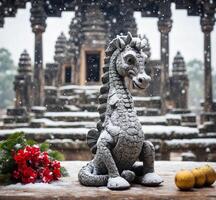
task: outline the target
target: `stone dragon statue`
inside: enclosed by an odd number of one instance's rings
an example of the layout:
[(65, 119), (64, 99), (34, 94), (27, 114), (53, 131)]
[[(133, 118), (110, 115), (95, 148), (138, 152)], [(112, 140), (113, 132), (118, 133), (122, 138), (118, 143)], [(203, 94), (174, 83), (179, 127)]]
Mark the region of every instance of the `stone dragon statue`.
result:
[[(102, 80), (103, 84), (100, 90), (99, 103), (98, 110), (100, 114), (100, 120), (97, 125), (97, 129), (90, 130), (87, 135), (87, 142), (92, 151), (95, 155), (93, 160), (81, 169), (78, 175), (80, 183), (87, 186), (106, 186), (110, 189), (126, 189), (130, 187), (130, 183), (135, 182), (147, 186), (158, 186), (163, 182), (162, 178), (154, 172), (154, 160), (155, 152), (154, 147), (150, 142), (145, 140), (142, 128), (135, 111), (132, 97), (127, 87), (125, 78), (131, 79), (135, 87), (141, 89), (145, 89), (148, 85), (151, 78), (145, 73), (145, 65), (147, 57), (143, 50), (147, 44), (146, 38), (133, 37), (129, 32), (126, 36), (118, 36), (110, 43), (105, 52), (105, 65), (103, 69), (104, 73)], [(139, 159), (143, 163), (134, 163)]]

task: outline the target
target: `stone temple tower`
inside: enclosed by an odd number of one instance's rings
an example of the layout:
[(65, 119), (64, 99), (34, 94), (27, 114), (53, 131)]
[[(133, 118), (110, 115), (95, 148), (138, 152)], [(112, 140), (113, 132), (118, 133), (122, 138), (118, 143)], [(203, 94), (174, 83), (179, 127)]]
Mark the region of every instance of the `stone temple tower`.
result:
[(54, 59), (57, 64), (58, 64), (57, 79), (57, 85), (60, 85), (64, 83), (64, 81), (67, 82), (71, 82), (71, 74), (68, 75), (70, 76), (66, 76), (64, 77), (69, 77), (69, 80), (62, 80), (64, 79), (63, 74), (65, 74), (67, 69), (65, 69), (66, 65), (66, 60), (65, 62), (66, 57), (67, 43), (67, 39), (63, 32), (61, 33), (59, 37), (57, 39), (55, 46), (55, 52)]
[(85, 11), (82, 17), (82, 43), (80, 47), (80, 85), (85, 85), (86, 81), (91, 84), (91, 82), (99, 82), (100, 80), (100, 74), (102, 73), (102, 69), (104, 57), (104, 49), (106, 42), (106, 25), (103, 13), (101, 11), (98, 4), (97, 6), (96, 2), (95, 4), (91, 4), (86, 7), (86, 13)]
[(177, 109), (187, 110), (188, 108), (188, 103), (187, 101), (188, 97), (188, 93), (189, 83), (184, 60), (180, 52), (177, 52), (176, 56), (174, 57), (172, 73), (172, 76), (170, 80), (171, 82), (171, 94), (173, 101), (174, 107)]
[(31, 110), (31, 106), (33, 105), (32, 91), (33, 85), (33, 76), (31, 62), (29, 55), (26, 50), (24, 50), (20, 57), (18, 71), (14, 81), (15, 99), (14, 106), (7, 109), (7, 116), (3, 119), (5, 126), (6, 127), (10, 127), (14, 125), (12, 124), (16, 124), (16, 127), (23, 127), (27, 125), (29, 121), (29, 111)]
[(32, 104), (32, 73), (31, 60), (26, 50), (24, 50), (20, 57), (19, 62), (18, 74), (15, 77), (14, 85), (15, 93), (15, 98), (16, 96), (15, 103), (15, 107), (17, 108), (21, 107), (25, 107), (29, 110)]

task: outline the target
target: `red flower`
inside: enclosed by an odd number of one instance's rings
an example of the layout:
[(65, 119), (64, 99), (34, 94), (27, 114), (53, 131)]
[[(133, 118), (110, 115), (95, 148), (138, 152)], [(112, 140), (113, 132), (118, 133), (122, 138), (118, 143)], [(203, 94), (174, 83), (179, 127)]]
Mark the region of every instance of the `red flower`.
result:
[(61, 177), (61, 172), (59, 167), (57, 170), (57, 168), (53, 170), (53, 175), (55, 180), (59, 180), (57, 179)]
[(25, 150), (21, 149), (19, 150), (18, 151), (16, 155), (15, 153), (14, 159), (18, 165), (22, 165), (26, 163), (26, 159), (27, 161), (29, 157), (29, 153), (24, 149)]
[(55, 160), (51, 163), (51, 166), (54, 168), (60, 168), (60, 162)]
[(37, 172), (30, 167), (26, 167), (28, 168), (23, 169), (23, 171), (21, 171), (22, 177), (22, 182), (25, 183), (34, 183), (36, 181), (37, 177)]
[(23, 183), (33, 183), (38, 179), (43, 182), (48, 183), (61, 177), (60, 164), (60, 162), (55, 160), (51, 161), (47, 152), (41, 152), (38, 146), (26, 146), (25, 149), (19, 149), (16, 154), (15, 152), (13, 157), (16, 164), (17, 164), (17, 168), (13, 171), (12, 176), (14, 179), (19, 180)]
[(43, 165), (41, 166), (47, 167), (50, 163), (51, 161), (50, 160), (47, 152), (43, 152), (39, 157), (40, 163)]
[(42, 181), (46, 183), (50, 183), (53, 179), (53, 172), (49, 170), (51, 169), (48, 168), (44, 168), (44, 169), (42, 173)]

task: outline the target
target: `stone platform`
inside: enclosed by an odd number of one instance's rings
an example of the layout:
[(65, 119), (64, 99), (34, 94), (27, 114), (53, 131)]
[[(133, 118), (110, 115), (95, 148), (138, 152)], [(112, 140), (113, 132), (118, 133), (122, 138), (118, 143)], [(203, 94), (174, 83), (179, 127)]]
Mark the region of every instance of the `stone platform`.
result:
[[(68, 161), (61, 164), (66, 167), (70, 175), (69, 177), (63, 178), (59, 181), (55, 182), (51, 184), (43, 184), (41, 183), (24, 185), (18, 184), (11, 185), (5, 186), (0, 186), (0, 200), (9, 200), (13, 199), (20, 200), (25, 200), (29, 199), (34, 200), (41, 200), (45, 199), (48, 200), (52, 199), (65, 200), (73, 200), (78, 199), (87, 200), (91, 200), (95, 199), (100, 200), (106, 200), (110, 199), (114, 200), (121, 199), (139, 200), (144, 199), (149, 199), (153, 200), (158, 199), (167, 199), (178, 200), (182, 199), (187, 200), (198, 200), (196, 199), (205, 200), (209, 199), (211, 200), (216, 199), (216, 183), (211, 187), (198, 189), (194, 189), (186, 192), (180, 191), (176, 188), (174, 181), (174, 177), (176, 172), (181, 169), (191, 169), (206, 164), (206, 162), (182, 162), (164, 161), (160, 161), (156, 162), (156, 171), (163, 177), (164, 181), (163, 185), (159, 187), (145, 187), (138, 185), (133, 185), (129, 190), (121, 191), (112, 191), (104, 187), (86, 187), (79, 184), (77, 176), (79, 169), (87, 162), (73, 161)], [(215, 168), (216, 168), (216, 163), (208, 163)]]

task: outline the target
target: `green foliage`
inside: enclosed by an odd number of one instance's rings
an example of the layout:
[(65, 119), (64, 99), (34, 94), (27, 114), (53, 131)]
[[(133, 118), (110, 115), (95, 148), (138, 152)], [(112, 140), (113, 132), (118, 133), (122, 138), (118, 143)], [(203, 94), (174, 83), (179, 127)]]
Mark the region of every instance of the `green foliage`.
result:
[(63, 177), (65, 177), (69, 176), (68, 171), (63, 167), (61, 167), (60, 170)]
[(63, 154), (58, 151), (53, 150), (49, 150), (48, 152), (49, 156), (55, 160), (57, 160), (61, 161), (65, 160), (65, 158)]
[(12, 104), (12, 101), (14, 97), (13, 87), (13, 83), (15, 70), (14, 64), (12, 58), (11, 60), (11, 55), (9, 51), (8, 50), (4, 48), (0, 48), (0, 100), (1, 98), (0, 104), (0, 108), (4, 108)]
[(13, 169), (14, 163), (15, 165), (12, 155), (13, 151), (17, 151), (19, 149), (23, 148), (27, 145), (26, 140), (24, 137), (24, 133), (22, 132), (17, 132), (12, 135), (8, 137), (9, 138), (0, 142), (0, 174), (6, 174), (11, 173), (11, 172)]
[(50, 147), (49, 143), (45, 142), (41, 144), (40, 145), (40, 149), (42, 152), (47, 151), (48, 151)]

